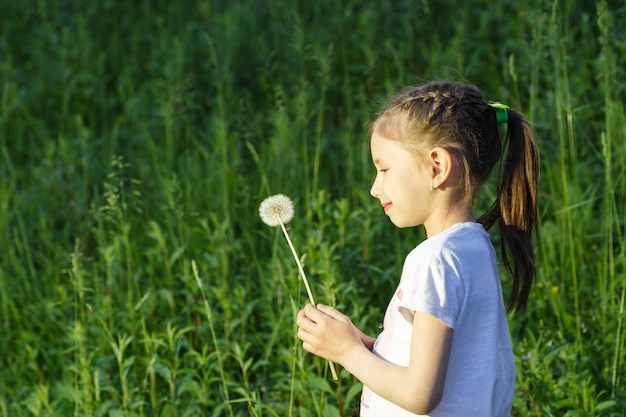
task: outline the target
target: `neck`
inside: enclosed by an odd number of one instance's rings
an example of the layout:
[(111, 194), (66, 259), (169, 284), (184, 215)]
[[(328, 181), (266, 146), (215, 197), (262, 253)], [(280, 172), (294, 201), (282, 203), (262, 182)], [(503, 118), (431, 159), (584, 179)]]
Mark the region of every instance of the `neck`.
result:
[(426, 231), (427, 237), (431, 237), (446, 230), (456, 224), (467, 222), (475, 222), (476, 220), (470, 205), (460, 204), (458, 202), (447, 206), (447, 209), (439, 210), (432, 215), (424, 225)]

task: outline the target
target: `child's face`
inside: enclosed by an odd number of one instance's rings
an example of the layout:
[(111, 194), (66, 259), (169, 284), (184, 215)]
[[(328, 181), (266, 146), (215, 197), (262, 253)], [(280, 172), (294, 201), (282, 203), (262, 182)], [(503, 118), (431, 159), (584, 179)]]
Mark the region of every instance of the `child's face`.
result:
[(432, 182), (432, 177), (424, 164), (418, 162), (417, 158), (402, 146), (399, 142), (386, 139), (374, 131), (371, 138), (371, 149), (372, 159), (377, 170), (376, 177), (370, 191), (372, 196), (379, 199), (385, 212), (397, 227), (409, 227), (427, 223), (432, 214), (432, 208), (430, 202), (430, 189)]

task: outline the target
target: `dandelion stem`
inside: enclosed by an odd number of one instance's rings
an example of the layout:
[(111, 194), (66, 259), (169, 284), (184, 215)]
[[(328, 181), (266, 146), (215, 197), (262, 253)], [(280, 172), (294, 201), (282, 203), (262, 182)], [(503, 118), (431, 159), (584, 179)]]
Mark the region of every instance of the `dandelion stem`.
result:
[[(297, 254), (293, 244), (287, 231), (282, 221), (280, 221), (280, 226), (287, 241), (291, 250), (293, 256), (295, 260), (301, 277), (305, 285), (306, 290), (309, 298), (310, 303), (314, 306), (316, 306), (316, 304), (309, 284), (300, 260)], [(333, 361), (328, 361), (332, 376), (333, 380), (338, 380), (337, 373)]]
[(281, 228), (290, 248), (297, 265), (300, 275), (304, 282), (309, 299), (310, 303), (315, 306), (316, 304), (309, 284), (307, 278), (305, 274), (300, 260), (295, 250), (294, 246), (286, 229), (283, 222), (281, 220), (280, 224)]

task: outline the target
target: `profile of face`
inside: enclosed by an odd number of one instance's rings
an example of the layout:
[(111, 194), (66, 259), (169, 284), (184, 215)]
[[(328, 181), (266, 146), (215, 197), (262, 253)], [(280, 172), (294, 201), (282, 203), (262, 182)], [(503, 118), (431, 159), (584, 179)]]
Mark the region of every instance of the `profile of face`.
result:
[(433, 181), (432, 174), (425, 164), (420, 162), (416, 157), (397, 141), (391, 140), (382, 136), (375, 130), (371, 137), (371, 153), (373, 162), (376, 169), (376, 176), (369, 193), (379, 200), (385, 212), (396, 226), (402, 228), (426, 224), (433, 213), (433, 207), (431, 203), (431, 188)]

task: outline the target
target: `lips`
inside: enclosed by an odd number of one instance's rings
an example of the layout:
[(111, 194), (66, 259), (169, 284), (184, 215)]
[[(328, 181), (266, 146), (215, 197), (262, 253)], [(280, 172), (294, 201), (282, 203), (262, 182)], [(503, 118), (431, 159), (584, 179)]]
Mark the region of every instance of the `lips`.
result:
[(383, 204), (383, 208), (386, 214), (389, 210), (390, 210), (393, 204), (390, 201), (389, 203), (385, 203)]

